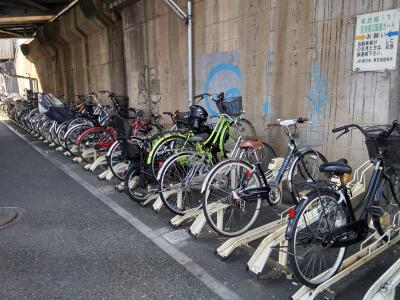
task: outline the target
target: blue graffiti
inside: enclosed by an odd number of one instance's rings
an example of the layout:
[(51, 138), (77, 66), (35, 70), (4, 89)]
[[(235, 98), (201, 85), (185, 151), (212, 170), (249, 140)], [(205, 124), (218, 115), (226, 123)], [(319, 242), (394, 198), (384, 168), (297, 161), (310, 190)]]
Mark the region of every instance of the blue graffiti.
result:
[(318, 66), (312, 63), (311, 68), (311, 85), (308, 94), (309, 102), (313, 110), (310, 112), (312, 121), (317, 123), (319, 120), (324, 118), (325, 111), (327, 103), (328, 98), (327, 91), (327, 84), (326, 80), (320, 70)]
[(269, 103), (269, 99), (267, 99), (263, 104), (263, 113), (265, 114), (269, 114), (270, 110)]
[[(243, 81), (240, 69), (238, 66), (228, 63), (223, 63), (215, 66), (211, 69), (207, 76), (207, 78), (204, 84), (204, 92), (216, 92), (214, 91), (210, 91), (211, 84), (216, 80), (217, 80), (220, 75), (225, 76), (220, 73), (231, 73), (237, 78), (239, 82), (239, 86), (228, 86), (232, 84), (232, 81), (227, 84), (218, 84), (221, 88), (225, 87), (224, 94), (225, 92), (225, 97), (239, 96), (241, 92), (240, 89)], [(217, 115), (218, 113), (215, 108), (215, 105), (213, 105), (212, 100), (207, 97), (205, 100), (205, 102), (207, 109), (211, 115)]]

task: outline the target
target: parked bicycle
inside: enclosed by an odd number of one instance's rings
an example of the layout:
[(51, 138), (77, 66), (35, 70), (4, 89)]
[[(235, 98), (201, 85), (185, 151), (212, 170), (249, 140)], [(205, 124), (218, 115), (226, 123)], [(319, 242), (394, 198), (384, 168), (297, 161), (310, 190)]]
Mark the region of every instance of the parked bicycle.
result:
[(350, 193), (344, 180), (344, 175), (353, 172), (345, 159), (320, 165), (320, 172), (340, 177), (340, 186), (327, 182), (318, 183), (312, 187), (312, 191), (302, 198), (298, 205), (291, 212), (286, 234), (288, 242), (288, 252), (292, 269), (297, 278), (304, 284), (311, 287), (315, 287), (332, 277), (339, 269), (349, 246), (365, 240), (368, 234), (368, 222), (370, 218), (378, 234), (383, 236), (384, 241), (398, 234), (400, 229), (400, 149), (400, 139), (398, 122), (394, 121), (391, 126), (383, 128), (375, 127), (363, 128), (356, 124), (345, 125), (332, 130), (332, 132), (341, 132), (339, 137), (353, 129), (358, 129), (364, 136), (369, 156), (374, 167), (366, 192), (362, 199), (357, 205), (353, 206)]
[[(241, 124), (242, 104), (242, 97), (224, 98), (223, 93), (216, 97), (211, 97), (216, 104), (220, 112), (217, 123), (211, 132), (194, 135), (188, 138), (187, 142), (194, 148), (189, 151), (181, 151), (168, 158), (164, 163), (157, 176), (159, 183), (160, 196), (166, 207), (176, 214), (182, 214), (191, 209), (198, 209), (202, 205), (200, 192), (201, 186), (204, 181), (206, 176), (216, 163), (227, 158), (247, 157), (247, 159), (251, 159), (254, 151), (259, 152), (262, 156), (264, 160), (268, 161), (276, 156), (275, 152), (272, 147), (265, 143), (260, 142), (260, 149), (248, 149), (241, 151), (239, 145), (243, 138), (241, 130), (237, 130), (239, 124)], [(212, 95), (206, 94), (202, 94), (196, 97), (201, 98)]]
[[(281, 202), (282, 194), (280, 184), (286, 172), (288, 184), (294, 202), (298, 201), (299, 195), (302, 191), (296, 186), (299, 182), (319, 180), (318, 169), (320, 165), (327, 162), (326, 158), (320, 153), (313, 149), (298, 149), (297, 144), (292, 134), (292, 128), (298, 124), (310, 122), (305, 117), (297, 119), (279, 120), (269, 126), (279, 126), (283, 127), (289, 139), (288, 149), (283, 162), (275, 176), (273, 176), (273, 170), (267, 170), (267, 163), (263, 163), (257, 152), (254, 152), (256, 161), (246, 161), (242, 159), (231, 159), (218, 163), (208, 174), (201, 188), (203, 212), (211, 228), (221, 235), (230, 237), (241, 235), (251, 228), (256, 221), (260, 212), (262, 200), (267, 201), (269, 205), (274, 206)], [(239, 146), (242, 149), (256, 150), (262, 147), (262, 141), (258, 139), (244, 140)], [(212, 213), (210, 209), (212, 203), (219, 203), (226, 206), (222, 217)]]

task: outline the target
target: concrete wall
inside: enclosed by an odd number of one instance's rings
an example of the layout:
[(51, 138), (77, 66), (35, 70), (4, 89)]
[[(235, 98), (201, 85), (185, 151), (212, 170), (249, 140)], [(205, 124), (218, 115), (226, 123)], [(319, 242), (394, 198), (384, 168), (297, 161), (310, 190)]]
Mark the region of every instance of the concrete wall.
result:
[[(345, 123), (354, 122), (371, 125), (385, 123), (399, 117), (399, 81), (398, 70), (382, 72), (354, 73), (352, 69), (353, 44), (356, 15), (400, 7), (400, 0), (194, 0), (194, 47), (195, 93), (224, 91), (229, 95), (243, 94), (246, 117), (254, 123), (259, 133), (267, 138), (283, 152), (286, 141), (281, 129), (266, 129), (266, 124), (278, 118), (310, 117), (314, 124), (298, 131), (304, 145), (323, 145), (322, 150), (331, 159), (346, 156), (357, 164), (366, 158), (364, 146), (359, 134), (349, 134), (337, 142), (330, 130)], [(56, 26), (56, 32), (62, 32), (62, 37), (53, 38), (53, 42), (37, 39), (31, 43), (34, 50), (32, 56), (43, 79), (42, 84), (44, 89), (84, 92), (106, 88), (129, 94), (131, 105), (151, 107), (158, 112), (187, 109), (186, 42), (186, 30), (184, 22), (176, 17), (161, 0), (140, 0), (127, 2), (115, 8), (113, 14), (100, 5), (102, 14), (108, 15), (110, 22), (99, 21), (99, 17), (85, 17), (78, 7), (58, 20)], [(54, 78), (49, 70), (58, 69), (64, 75)], [(211, 113), (216, 109), (207, 100), (205, 104)], [(179, 5), (185, 10), (186, 0), (178, 0)]]
[(95, 13), (89, 17), (85, 15), (78, 5), (53, 23), (46, 25), (29, 45), (29, 52), (27, 57), (36, 65), (41, 83), (44, 91), (51, 91), (57, 94), (65, 94), (68, 99), (77, 94), (86, 94), (93, 91), (110, 90), (123, 95), (125, 91), (124, 59), (123, 55), (121, 21), (117, 14), (107, 9), (106, 4), (100, 1), (93, 1), (97, 9)]

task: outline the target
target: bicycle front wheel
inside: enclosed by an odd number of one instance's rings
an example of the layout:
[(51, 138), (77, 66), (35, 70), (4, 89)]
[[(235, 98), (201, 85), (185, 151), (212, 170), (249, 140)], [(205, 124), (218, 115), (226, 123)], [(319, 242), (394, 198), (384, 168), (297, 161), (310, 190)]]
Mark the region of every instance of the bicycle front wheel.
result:
[(159, 189), (161, 199), (168, 209), (174, 213), (182, 215), (188, 210), (202, 207), (200, 191), (202, 184), (212, 166), (210, 162), (205, 155), (201, 155), (192, 151), (186, 151), (175, 155), (166, 161), (157, 177), (159, 182)]
[(311, 287), (315, 287), (332, 277), (338, 270), (345, 256), (346, 247), (335, 247), (331, 245), (332, 234), (337, 228), (345, 225), (350, 222), (348, 212), (343, 203), (338, 202), (339, 196), (331, 190), (318, 190), (307, 195), (308, 200), (304, 201), (300, 208), (296, 208), (297, 213), (294, 219), (289, 221), (290, 235), (288, 242), (289, 257), (292, 269), (297, 278), (304, 284)]
[(294, 203), (298, 203), (302, 196), (310, 192), (310, 183), (315, 181), (322, 180), (328, 180), (326, 173), (321, 173), (319, 170), (319, 166), (324, 163), (327, 163), (327, 159), (319, 152), (315, 150), (308, 150), (298, 154), (298, 155), (293, 161), (290, 167), (288, 175), (288, 187), (292, 197)]
[(210, 173), (206, 180), (203, 192), (203, 210), (210, 227), (220, 235), (231, 237), (240, 235), (249, 230), (256, 220), (259, 214), (261, 205), (261, 198), (253, 197), (248, 197), (252, 190), (261, 187), (261, 182), (259, 176), (254, 170), (253, 166), (243, 161), (237, 160), (227, 160), (216, 165)]

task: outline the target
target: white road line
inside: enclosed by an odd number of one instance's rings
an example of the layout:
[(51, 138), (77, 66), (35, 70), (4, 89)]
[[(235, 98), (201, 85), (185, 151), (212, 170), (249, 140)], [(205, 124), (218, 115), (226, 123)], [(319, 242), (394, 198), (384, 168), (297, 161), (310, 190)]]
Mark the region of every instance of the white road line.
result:
[(149, 239), (163, 251), (181, 265), (209, 288), (223, 299), (241, 299), (237, 294), (228, 288), (199, 265), (177, 248), (169, 243), (157, 233), (122, 207), (109, 197), (102, 193), (72, 170), (69, 166), (64, 165), (58, 161), (50, 157), (39, 147), (34, 144), (7, 123), (0, 119), (1, 122), (38, 152), (82, 186), (93, 195), (100, 200)]

